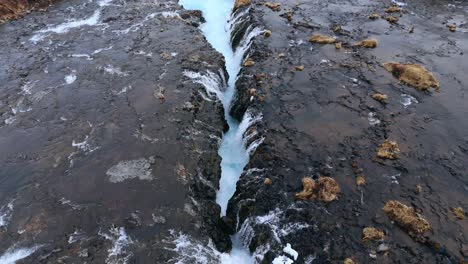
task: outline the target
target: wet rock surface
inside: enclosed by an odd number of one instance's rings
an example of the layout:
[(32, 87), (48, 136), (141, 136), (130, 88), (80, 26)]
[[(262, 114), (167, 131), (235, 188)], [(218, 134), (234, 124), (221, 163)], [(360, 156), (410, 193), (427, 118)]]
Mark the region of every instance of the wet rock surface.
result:
[(204, 87), (186, 76), (185, 71), (202, 72), (212, 71), (220, 79), (225, 76), (223, 58), (209, 46), (197, 26), (204, 22), (200, 12), (185, 11), (173, 1), (87, 1), (72, 0), (59, 2), (44, 12), (34, 12), (25, 17), (1, 25), (0, 110), (0, 256), (21, 248), (33, 249), (20, 263), (150, 263), (177, 262), (178, 256), (175, 247), (184, 233), (206, 244), (212, 239), (219, 249), (230, 249), (230, 238), (222, 229), (218, 206), (214, 201), (220, 174), (218, 146), (225, 125), (221, 103), (207, 93)]
[[(351, 0), (262, 2), (258, 1), (236, 1), (234, 11), (240, 21), (231, 32), (232, 45), (235, 49), (253, 27), (263, 27), (264, 33), (255, 38), (236, 84), (238, 92), (230, 113), (240, 121), (246, 112), (264, 116), (245, 132), (248, 143), (263, 137), (239, 182), (225, 218), (219, 218), (220, 208), (215, 202), (220, 173), (219, 143), (226, 128), (221, 104), (187, 73), (211, 73), (221, 82), (226, 79), (223, 58), (209, 46), (198, 28), (204, 21), (201, 12), (183, 10), (173, 1), (70, 0), (1, 26), (0, 107), (0, 255), (5, 256), (22, 247), (28, 253), (20, 263), (198, 263), (218, 263), (220, 252), (231, 249), (229, 234), (238, 233), (260, 263), (270, 263), (274, 260), (301, 263), (459, 263), (466, 260), (468, 227), (463, 210), (467, 208), (468, 126), (468, 105), (465, 98), (468, 67), (467, 15), (468, 5), (464, 2), (425, 0), (397, 6), (390, 1)], [(387, 62), (422, 66), (421, 70), (438, 90), (416, 89), (406, 80), (428, 82), (411, 76), (401, 80), (401, 71), (389, 73), (383, 65)], [(383, 144), (387, 155), (377, 155)]]
[[(254, 128), (266, 139), (257, 149), (239, 182), (228, 209), (228, 217), (236, 222), (252, 252), (263, 264), (286, 257), (283, 250), (287, 243), (300, 254), (295, 263), (459, 263), (465, 261), (468, 227), (466, 220), (459, 220), (453, 208), (467, 208), (468, 128), (466, 89), (468, 65), (468, 44), (466, 31), (460, 33), (459, 28), (467, 28), (468, 3), (456, 1), (412, 1), (399, 7), (390, 1), (347, 0), (333, 1), (282, 1), (280, 7), (273, 10), (254, 0), (249, 11), (250, 20), (272, 33), (267, 37), (257, 36), (248, 57), (256, 64), (244, 68), (237, 82), (238, 95), (230, 112), (239, 119), (245, 111), (261, 112), (264, 120)], [(441, 90), (421, 91), (398, 80), (381, 65), (390, 61), (421, 65), (436, 78)], [(338, 199), (327, 203), (312, 199), (295, 200), (297, 193), (308, 195), (304, 177), (316, 180), (323, 176), (335, 178), (340, 188)], [(385, 213), (384, 206), (393, 199), (407, 205), (413, 217), (420, 216), (431, 226), (416, 236)], [(399, 142), (390, 149), (392, 159), (377, 158), (376, 151), (383, 142)], [(379, 240), (362, 241), (362, 230), (367, 227), (377, 228)], [(354, 45), (363, 39), (373, 39), (369, 50)], [(446, 25), (456, 22), (458, 27), (456, 32), (449, 31)], [(388, 11), (399, 21), (395, 23), (387, 23)], [(325, 43), (340, 43), (339, 48)]]

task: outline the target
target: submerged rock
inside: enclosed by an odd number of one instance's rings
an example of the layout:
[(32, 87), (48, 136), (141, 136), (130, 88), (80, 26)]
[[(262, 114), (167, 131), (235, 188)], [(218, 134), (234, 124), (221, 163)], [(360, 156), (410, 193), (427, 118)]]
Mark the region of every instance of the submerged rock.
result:
[(383, 209), (387, 214), (392, 221), (394, 221), (407, 232), (412, 236), (418, 235), (423, 233), (431, 229), (431, 227), (428, 221), (418, 214), (417, 214), (413, 208), (405, 205), (398, 201), (394, 200), (389, 200), (385, 205)]
[(404, 64), (393, 62), (388, 62), (383, 64), (384, 68), (391, 73), (402, 82), (417, 89), (422, 91), (429, 90), (429, 88), (434, 88), (437, 90), (441, 89), (439, 83), (432, 73), (428, 71), (425, 67), (417, 64)]

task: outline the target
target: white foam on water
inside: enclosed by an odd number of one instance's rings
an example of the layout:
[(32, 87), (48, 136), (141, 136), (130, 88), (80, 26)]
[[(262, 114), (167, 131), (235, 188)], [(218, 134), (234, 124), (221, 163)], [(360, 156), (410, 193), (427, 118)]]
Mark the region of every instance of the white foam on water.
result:
[(71, 54), (70, 57), (75, 58), (85, 58), (87, 60), (93, 60), (93, 59), (90, 55), (86, 54)]
[(399, 6), (406, 6), (407, 4), (403, 2), (395, 1), (397, 0), (392, 0), (393, 3)]
[(30, 39), (33, 43), (37, 43), (47, 37), (53, 33), (59, 34), (63, 34), (68, 32), (72, 29), (77, 28), (84, 26), (94, 26), (99, 24), (102, 13), (102, 8), (109, 5), (113, 0), (102, 0), (97, 3), (99, 7), (92, 15), (86, 18), (82, 19), (74, 19), (54, 26), (50, 26), (45, 29), (40, 30), (35, 33)]
[(7, 125), (13, 124), (16, 120), (16, 116), (12, 116), (4, 120), (4, 123)]
[(286, 256), (282, 255), (277, 257), (272, 261), (272, 264), (290, 264), (294, 263), (294, 261)]
[(220, 88), (222, 85), (220, 78), (214, 73), (210, 71), (208, 71), (204, 74), (196, 72), (188, 71), (184, 71), (184, 75), (189, 78), (194, 82), (203, 85), (205, 89), (206, 93), (210, 99), (216, 99), (222, 100), (223, 96), (223, 94)]
[(381, 123), (381, 121), (380, 120), (376, 118), (376, 116), (374, 112), (369, 112), (368, 115), (368, 121), (370, 126), (374, 126)]
[(283, 247), (283, 252), (291, 256), (295, 260), (297, 260), (298, 256), (299, 255), (297, 251), (292, 248), (290, 243), (287, 243), (286, 247), (284, 249)]
[(70, 74), (65, 76), (64, 81), (65, 79), (66, 84), (71, 84), (75, 82), (77, 78), (77, 76), (73, 73)]
[(12, 201), (7, 204), (1, 207), (0, 208), (0, 227), (2, 227), (7, 226), (10, 219), (11, 218), (14, 206), (13, 205), (13, 201)]
[(86, 135), (84, 140), (81, 142), (76, 142), (74, 139), (72, 142), (72, 146), (77, 148), (82, 151), (82, 152), (86, 154), (91, 153), (98, 149), (99, 149), (99, 147), (95, 147), (91, 146), (92, 145), (88, 142), (89, 138), (89, 135)]
[(134, 242), (126, 233), (125, 229), (122, 227), (114, 227), (109, 230), (109, 233), (104, 233), (100, 231), (99, 234), (101, 236), (112, 242), (112, 246), (108, 251), (108, 256), (105, 263), (108, 264), (126, 264), (130, 258), (133, 254), (129, 251), (128, 247), (134, 243)]
[(400, 103), (406, 108), (412, 104), (414, 103), (416, 104), (420, 102), (414, 97), (408, 94), (401, 94), (401, 96)]
[(98, 49), (94, 51), (93, 51), (92, 55), (94, 55), (102, 52), (103, 51), (111, 50), (113, 47), (114, 46), (110, 46), (110, 47)]
[(19, 260), (23, 259), (29, 256), (35, 252), (36, 250), (40, 248), (40, 246), (26, 247), (18, 247), (17, 245), (13, 245), (13, 246), (7, 249), (0, 257), (0, 263), (3, 264), (14, 264)]
[(113, 75), (126, 76), (130, 75), (128, 73), (123, 71), (118, 67), (116, 67), (112, 65), (108, 65), (102, 68), (106, 73)]

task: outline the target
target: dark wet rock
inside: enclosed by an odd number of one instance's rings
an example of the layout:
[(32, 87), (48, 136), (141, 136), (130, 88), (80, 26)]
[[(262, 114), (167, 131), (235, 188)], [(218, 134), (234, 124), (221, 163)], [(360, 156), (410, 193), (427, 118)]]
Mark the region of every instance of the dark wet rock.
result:
[[(392, 1), (374, 2), (365, 0), (329, 2), (310, 0), (296, 4), (282, 2), (282, 12), (277, 13), (263, 6), (263, 2), (253, 2), (249, 15), (263, 27), (274, 32), (269, 38), (257, 37), (248, 55), (256, 62), (254, 66), (243, 69), (237, 81), (237, 96), (230, 112), (239, 120), (247, 110), (263, 113), (262, 123), (257, 126), (257, 132), (266, 138), (255, 152), (237, 185), (237, 190), (228, 207), (228, 217), (240, 220), (236, 224), (246, 236), (250, 250), (263, 257), (263, 263), (270, 263), (275, 258), (283, 254), (282, 250), (287, 242), (300, 254), (298, 264), (315, 257), (314, 263), (341, 263), (346, 259), (352, 259), (356, 263), (458, 263), (464, 259), (463, 250), (466, 240), (467, 227), (452, 214), (451, 207), (465, 207), (467, 179), (462, 176), (468, 167), (465, 132), (468, 128), (464, 111), (468, 110), (464, 100), (458, 100), (464, 93), (463, 83), (467, 82), (466, 41), (447, 30), (443, 21), (452, 16), (463, 16), (467, 7), (465, 3), (457, 6), (453, 1), (432, 1), (408, 2), (404, 12), (393, 12), (395, 25), (376, 18), (387, 15), (385, 11)], [(443, 88), (441, 93), (427, 93), (397, 82), (380, 65), (387, 61), (403, 61), (407, 64), (421, 64), (431, 71)], [(430, 223), (433, 228), (416, 239), (386, 216), (382, 209), (387, 201), (401, 198), (402, 203), (412, 207)], [(308, 177), (314, 180), (330, 174), (339, 183), (341, 191), (338, 200), (328, 204), (295, 200), (293, 195), (303, 190), (301, 178)], [(376, 148), (387, 139), (395, 140), (401, 150), (396, 160), (383, 160), (376, 157)], [(385, 231), (384, 242), (361, 243), (362, 229), (369, 226)], [(336, 36), (343, 45), (339, 50), (333, 46), (308, 43), (309, 38), (316, 34)], [(372, 49), (357, 49), (351, 45), (369, 37), (378, 39), (379, 45)], [(380, 102), (370, 96), (378, 93), (388, 96), (384, 103)], [(365, 177), (366, 185), (356, 185), (356, 177)], [(291, 70), (298, 65), (304, 65), (304, 71)], [(381, 122), (371, 126), (370, 116)], [(272, 185), (264, 185), (265, 178), (271, 179)], [(421, 19), (421, 16), (431, 16), (434, 20)], [(415, 192), (415, 186), (421, 186), (421, 192)], [(369, 13), (379, 15), (369, 19)], [(338, 24), (342, 30), (333, 31)], [(408, 95), (415, 99), (408, 102)], [(360, 166), (352, 167), (354, 161)]]
[[(222, 251), (230, 250), (231, 242), (219, 213), (221, 208), (214, 202), (220, 174), (218, 145), (226, 125), (222, 105), (216, 98), (209, 98), (203, 85), (195, 83), (187, 76), (187, 72), (214, 72), (221, 80), (226, 77), (222, 56), (212, 48), (192, 22), (203, 23), (200, 12), (182, 10), (175, 2), (119, 1), (70, 1), (59, 2), (44, 12), (33, 12), (28, 16), (1, 25), (0, 78), (4, 84), (0, 94), (0, 182), (0, 208), (12, 201), (13, 209), (8, 223), (0, 228), (0, 254), (14, 244), (21, 246), (45, 245), (21, 263), (35, 263), (42, 255), (45, 263), (74, 262), (104, 263), (117, 240), (126, 242), (118, 256), (139, 263), (166, 262), (177, 259), (173, 233), (188, 235), (203, 244), (211, 241)], [(67, 20), (81, 21), (82, 27), (71, 27)], [(48, 30), (60, 24), (64, 30)]]

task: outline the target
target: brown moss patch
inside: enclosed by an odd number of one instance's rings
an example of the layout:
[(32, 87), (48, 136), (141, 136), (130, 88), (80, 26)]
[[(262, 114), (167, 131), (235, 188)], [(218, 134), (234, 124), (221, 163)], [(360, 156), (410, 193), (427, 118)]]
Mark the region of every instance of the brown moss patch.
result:
[(328, 36), (321, 35), (319, 34), (315, 34), (317, 35), (313, 35), (309, 40), (310, 42), (324, 44), (331, 44), (336, 42), (336, 39), (332, 37)]
[(385, 236), (384, 232), (376, 228), (372, 227), (367, 227), (363, 229), (362, 234), (362, 240), (365, 241), (378, 240), (382, 240)]
[(335, 44), (335, 48), (337, 49), (341, 49), (342, 47), (342, 43), (340, 42), (336, 43)]
[(451, 32), (455, 32), (457, 27), (455, 24), (450, 24), (446, 26), (448, 27), (448, 28)]
[(235, 11), (240, 8), (243, 7), (247, 6), (251, 4), (251, 0), (236, 0), (234, 5), (233, 10)]
[(297, 71), (302, 71), (306, 68), (305, 67), (304, 65), (298, 65), (300, 66), (296, 66), (293, 68)]
[(35, 1), (27, 0), (0, 0), (0, 23), (4, 23), (4, 22), (22, 17), (25, 14), (33, 10), (38, 9), (44, 9), (57, 0), (33, 0)]
[(364, 177), (363, 176), (359, 176), (357, 177), (356, 178), (356, 185), (359, 186), (364, 186), (366, 183), (366, 181)]
[(379, 93), (375, 93), (370, 96), (375, 100), (379, 101), (380, 102), (385, 102), (388, 98), (388, 96), (384, 94)]
[(399, 155), (400, 150), (397, 143), (395, 141), (385, 140), (377, 149), (377, 156), (380, 158), (385, 159), (389, 159), (394, 160), (398, 158), (398, 153)]
[(373, 38), (369, 38), (371, 39), (366, 39), (361, 41), (354, 45), (366, 48), (376, 48), (378, 44), (378, 43), (377, 39)]
[(340, 191), (340, 188), (338, 184), (333, 178), (327, 177), (321, 177), (316, 181), (308, 177), (302, 179), (303, 185), (303, 191), (296, 193), (295, 198), (301, 200), (313, 200), (317, 199), (317, 200), (326, 202), (330, 202), (337, 199), (337, 195)]
[(417, 64), (404, 64), (393, 62), (388, 62), (383, 64), (383, 67), (388, 71), (392, 73), (394, 77), (398, 78), (402, 82), (419, 90), (425, 91), (431, 88), (438, 90), (440, 89), (439, 83), (432, 73), (428, 71), (425, 67)]
[(385, 18), (388, 22), (392, 23), (396, 23), (400, 20), (398, 18), (391, 16), (389, 16)]
[(385, 205), (383, 209), (384, 211), (389, 217), (393, 221), (394, 221), (402, 228), (412, 236), (416, 235), (421, 234), (431, 229), (431, 227), (428, 221), (418, 214), (417, 214), (413, 208), (399, 202), (395, 200), (389, 200)]
[(280, 11), (281, 7), (281, 4), (278, 3), (266, 2), (264, 5), (274, 11)]
[(378, 15), (380, 14), (374, 13), (370, 15), (369, 14), (368, 18), (373, 20), (378, 19), (382, 16)]
[(463, 209), (464, 208), (458, 207), (450, 209), (455, 216), (456, 217), (460, 220), (463, 220), (465, 217), (465, 213)]
[(254, 63), (253, 59), (249, 58), (244, 62), (243, 66), (244, 65), (246, 67), (251, 67), (255, 65), (255, 61)]
[(401, 12), (404, 10), (400, 7), (395, 5), (391, 5), (393, 6), (388, 7), (385, 12), (390, 13), (394, 13)]

